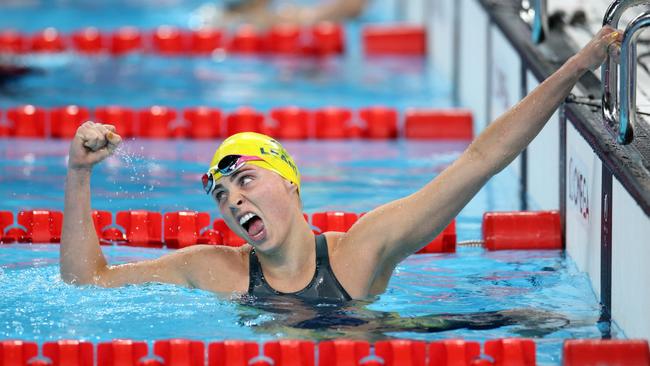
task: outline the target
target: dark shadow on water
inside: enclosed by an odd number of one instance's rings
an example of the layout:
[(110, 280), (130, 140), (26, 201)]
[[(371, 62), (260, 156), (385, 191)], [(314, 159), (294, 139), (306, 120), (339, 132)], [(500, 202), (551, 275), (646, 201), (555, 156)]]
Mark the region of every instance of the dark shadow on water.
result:
[[(407, 317), (394, 312), (371, 310), (366, 307), (372, 302), (357, 301), (344, 303), (326, 302), (311, 304), (295, 298), (284, 297), (280, 298), (245, 298), (240, 300), (243, 306), (240, 316), (240, 325), (250, 326), (257, 332), (276, 336), (281, 333), (286, 337), (319, 341), (338, 338), (349, 338), (373, 341), (393, 338), (390, 333), (402, 332), (425, 333), (441, 332), (459, 329), (480, 330), (494, 329), (506, 326), (514, 326), (511, 331), (520, 336), (540, 338), (566, 327), (571, 322), (564, 315), (544, 310), (528, 308), (457, 314), (446, 313)], [(270, 320), (257, 321), (262, 314), (269, 315)]]

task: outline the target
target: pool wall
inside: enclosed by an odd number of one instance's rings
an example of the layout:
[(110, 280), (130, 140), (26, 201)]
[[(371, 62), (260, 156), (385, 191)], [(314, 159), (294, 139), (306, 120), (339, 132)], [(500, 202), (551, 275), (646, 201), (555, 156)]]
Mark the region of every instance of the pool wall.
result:
[[(599, 108), (592, 105), (600, 103), (600, 82), (595, 74), (588, 74), (573, 91), (574, 97), (563, 104), (528, 149), (501, 174), (514, 174), (520, 181), (520, 190), (510, 194), (517, 195), (522, 209), (559, 209), (562, 214), (566, 250), (581, 270), (588, 273), (593, 287), (603, 306), (603, 320), (611, 316), (630, 338), (650, 338), (650, 292), (645, 284), (650, 275), (647, 263), (650, 258), (650, 176), (643, 146), (650, 146), (647, 135), (639, 134), (631, 146), (616, 145), (603, 127)], [(517, 102), (562, 64), (578, 47), (568, 42), (562, 31), (553, 31), (541, 45), (534, 45), (530, 40), (530, 27), (520, 18), (516, 1), (491, 2), (482, 0), (428, 0), (404, 3), (408, 20), (425, 24), (429, 31), (428, 58), (437, 70), (454, 81), (456, 102), (472, 110), (475, 117), (475, 133), (479, 133), (491, 121)]]

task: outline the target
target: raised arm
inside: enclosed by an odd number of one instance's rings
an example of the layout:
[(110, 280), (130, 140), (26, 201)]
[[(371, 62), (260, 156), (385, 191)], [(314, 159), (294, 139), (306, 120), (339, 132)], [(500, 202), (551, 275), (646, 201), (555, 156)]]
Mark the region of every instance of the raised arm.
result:
[[(359, 258), (366, 258), (362, 266), (369, 279), (367, 286), (372, 288), (384, 286), (396, 264), (428, 243), (450, 222), (490, 178), (512, 162), (540, 131), (583, 74), (588, 70), (598, 67), (604, 59), (609, 45), (620, 40), (620, 35), (611, 28), (603, 28), (592, 41), (521, 101), (493, 122), (478, 136), (458, 159), (438, 176), (414, 194), (379, 207), (361, 218), (340, 241), (341, 258), (353, 258), (356, 263), (349, 265), (359, 267)], [(367, 288), (369, 293), (377, 292)]]
[(125, 284), (152, 281), (167, 282), (187, 285), (187, 281), (174, 264), (179, 261), (178, 257), (169, 256), (157, 260), (128, 265), (109, 267), (99, 245), (99, 241), (95, 231), (91, 214), (91, 205), (90, 180), (92, 167), (112, 154), (121, 141), (113, 126), (89, 122), (85, 122), (78, 130), (70, 145), (68, 168), (65, 187), (64, 218), (60, 249), (60, 271), (62, 279), (67, 283), (84, 284), (93, 284), (105, 286), (117, 286)]
[(308, 6), (304, 5), (291, 5), (285, 6), (279, 9), (273, 9), (270, 5), (268, 1), (251, 1), (232, 7), (226, 15), (226, 20), (250, 23), (263, 28), (269, 27), (278, 24), (286, 24), (311, 25), (322, 21), (339, 22), (358, 17), (363, 11), (368, 0), (330, 0), (328, 1), (323, 1), (318, 4)]

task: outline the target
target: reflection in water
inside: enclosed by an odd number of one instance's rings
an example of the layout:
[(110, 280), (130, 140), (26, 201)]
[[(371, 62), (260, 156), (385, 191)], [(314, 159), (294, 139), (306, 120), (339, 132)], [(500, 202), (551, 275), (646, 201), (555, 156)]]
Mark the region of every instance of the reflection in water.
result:
[[(566, 327), (571, 322), (564, 315), (548, 311), (529, 308), (457, 314), (448, 313), (409, 317), (400, 315), (396, 312), (390, 312), (371, 310), (366, 307), (371, 302), (357, 301), (342, 303), (324, 303), (312, 304), (293, 297), (253, 298), (247, 296), (241, 299), (243, 307), (240, 316), (240, 325), (251, 326), (255, 331), (275, 336), (280, 335), (292, 338), (307, 339), (318, 341), (339, 338), (363, 339), (373, 342), (379, 340), (392, 338), (390, 334), (399, 332), (432, 333), (461, 329), (478, 330), (493, 329), (505, 326), (515, 326), (514, 332), (525, 337), (541, 337)], [(272, 314), (270, 318), (266, 317), (259, 322), (260, 310)]]

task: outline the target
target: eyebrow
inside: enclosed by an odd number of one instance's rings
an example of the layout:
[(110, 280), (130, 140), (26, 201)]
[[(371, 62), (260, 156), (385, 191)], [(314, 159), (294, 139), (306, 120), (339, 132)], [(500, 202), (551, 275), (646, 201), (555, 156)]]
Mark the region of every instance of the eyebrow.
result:
[[(242, 173), (248, 171), (252, 170), (252, 168), (244, 166), (238, 170), (234, 173), (228, 177), (231, 182), (236, 179), (237, 176)], [(214, 186), (213, 192), (215, 192), (219, 189), (224, 189), (224, 186), (220, 183)]]

